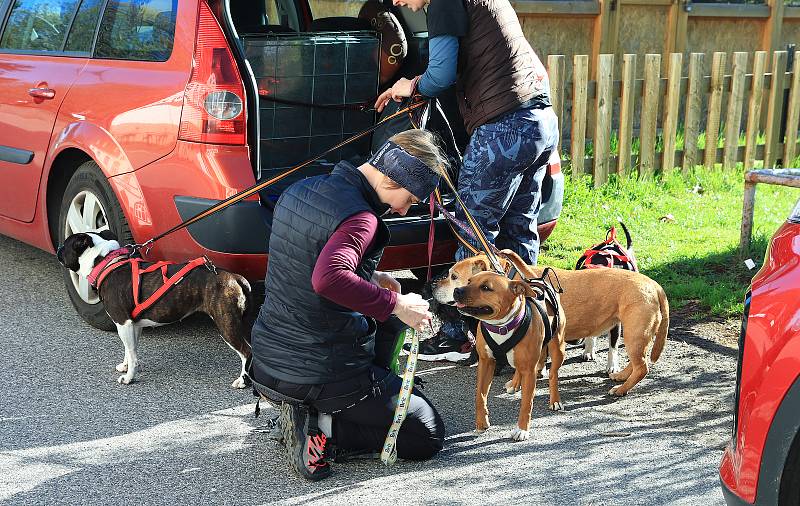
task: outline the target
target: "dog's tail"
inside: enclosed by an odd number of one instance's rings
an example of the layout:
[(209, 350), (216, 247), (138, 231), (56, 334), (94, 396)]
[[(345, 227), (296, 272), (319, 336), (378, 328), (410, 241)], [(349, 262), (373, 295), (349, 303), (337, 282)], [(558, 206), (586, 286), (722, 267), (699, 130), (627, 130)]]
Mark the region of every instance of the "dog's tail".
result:
[(621, 226), (626, 238), (626, 249), (631, 250), (633, 246), (632, 239), (632, 238), (626, 226), (622, 220), (620, 219), (622, 218), (617, 218)]
[(257, 310), (250, 283), (242, 275), (236, 275), (235, 278), (237, 283), (241, 288), (245, 298), (242, 310), (242, 319), (243, 327), (242, 332), (247, 343), (250, 344), (252, 327), (256, 316)]
[(651, 363), (655, 363), (657, 361), (661, 354), (665, 345), (669, 326), (669, 304), (665, 293), (662, 287), (658, 286), (658, 293), (661, 317), (661, 320), (656, 333), (654, 344), (652, 348), (650, 357)]

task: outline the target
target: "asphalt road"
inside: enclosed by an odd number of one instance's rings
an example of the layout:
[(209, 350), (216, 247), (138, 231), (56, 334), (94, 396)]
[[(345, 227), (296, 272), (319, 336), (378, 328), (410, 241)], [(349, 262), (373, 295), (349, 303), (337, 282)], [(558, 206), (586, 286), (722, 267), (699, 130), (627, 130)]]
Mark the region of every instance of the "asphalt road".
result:
[(124, 353), (117, 335), (89, 328), (75, 313), (62, 286), (58, 264), (52, 256), (11, 239), (0, 237), (0, 504), (340, 504), (391, 502), (443, 504), (554, 504), (583, 505), (722, 504), (716, 469), (730, 430), (735, 351), (709, 342), (686, 327), (672, 329), (664, 354), (646, 379), (626, 398), (614, 399), (606, 395), (612, 383), (600, 373), (602, 363), (580, 363), (573, 348), (561, 374), (561, 395), (567, 411), (553, 415), (546, 410), (547, 386), (540, 381), (534, 405), (533, 435), (529, 441), (514, 443), (507, 436), (516, 418), (519, 401), (501, 392), (501, 376), (493, 385), (490, 402), (492, 428), (481, 436), (473, 434), (475, 369), (445, 364), (423, 364), (426, 392), (440, 410), (447, 425), (446, 447), (436, 459), (425, 463), (400, 462), (390, 469), (370, 460), (336, 465), (331, 479), (310, 484), (294, 476), (284, 461), (283, 450), (257, 430), (275, 409), (269, 407), (255, 420), (251, 393), (230, 389), (240, 361), (218, 336), (211, 320), (199, 316), (177, 325), (145, 331), (139, 353), (144, 367), (137, 384), (118, 385), (114, 368)]

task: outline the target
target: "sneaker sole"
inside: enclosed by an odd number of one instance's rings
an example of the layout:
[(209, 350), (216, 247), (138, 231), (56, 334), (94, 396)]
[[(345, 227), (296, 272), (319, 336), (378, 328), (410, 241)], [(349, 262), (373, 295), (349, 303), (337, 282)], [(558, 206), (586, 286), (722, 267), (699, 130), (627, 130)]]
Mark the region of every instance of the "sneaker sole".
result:
[(447, 352), (439, 354), (431, 354), (429, 355), (419, 354), (418, 357), (419, 360), (428, 361), (442, 361), (457, 362), (469, 358), (470, 354), (469, 352), (465, 353), (457, 352)]
[(281, 431), (287, 454), (287, 459), (292, 469), (300, 476), (310, 481), (318, 481), (331, 475), (329, 469), (327, 473), (321, 472), (309, 475), (303, 464), (297, 461), (297, 457), (293, 454), (295, 446), (298, 444), (294, 428), (297, 421), (293, 419), (291, 406), (287, 403), (283, 403), (281, 406), (280, 420), (281, 426)]

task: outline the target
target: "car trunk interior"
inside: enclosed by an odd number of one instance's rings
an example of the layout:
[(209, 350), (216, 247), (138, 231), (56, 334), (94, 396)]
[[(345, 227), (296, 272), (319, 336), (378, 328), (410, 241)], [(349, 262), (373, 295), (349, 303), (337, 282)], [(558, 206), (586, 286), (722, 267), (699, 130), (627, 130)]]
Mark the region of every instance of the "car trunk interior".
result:
[[(253, 93), (258, 93), (258, 110), (252, 109), (249, 116), (258, 118), (251, 142), (258, 142), (260, 164), (255, 168), (258, 181), (267, 180), (319, 154), (371, 126), (382, 118), (378, 113), (357, 109), (362, 105), (372, 105), (379, 92), (387, 86), (379, 87), (380, 34), (371, 27), (369, 20), (356, 17), (323, 17), (309, 21), (302, 14), (302, 5), (292, 0), (230, 0), (229, 18), (235, 28), (240, 56), (247, 61), (252, 72)], [(305, 177), (329, 172), (338, 161), (347, 160), (360, 165), (377, 146), (392, 134), (412, 127), (407, 117), (400, 117), (375, 132), (346, 145), (263, 190), (260, 195), (262, 203), (271, 208), (281, 192), (291, 183)], [(408, 54), (399, 70), (386, 86), (403, 76), (410, 78), (423, 72), (427, 63), (427, 33), (419, 31), (419, 21), (404, 20), (402, 9), (392, 8), (403, 26), (408, 42)], [(463, 151), (466, 138), (452, 93), (441, 101), (456, 131), (457, 143)], [(440, 118), (433, 114), (428, 128), (440, 131), (445, 139), (449, 137)], [(411, 217), (427, 214), (427, 206), (419, 205), (410, 211)], [(393, 104), (383, 114), (388, 114), (397, 107)]]

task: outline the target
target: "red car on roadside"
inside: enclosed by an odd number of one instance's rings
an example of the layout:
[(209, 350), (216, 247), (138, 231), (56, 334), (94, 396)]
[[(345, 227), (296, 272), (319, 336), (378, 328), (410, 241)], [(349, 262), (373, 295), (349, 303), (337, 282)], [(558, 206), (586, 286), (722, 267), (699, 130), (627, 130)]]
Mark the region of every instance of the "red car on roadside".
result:
[[(370, 15), (378, 6), (358, 0), (342, 3), (350, 15), (315, 17), (308, 0), (0, 0), (0, 232), (50, 252), (71, 233), (111, 228), (124, 243), (143, 242), (241, 190), (286, 170), (372, 125), (380, 118), (354, 106), (374, 100), (387, 75), (379, 65), (388, 53), (399, 76), (420, 74), (427, 61), (426, 14), (381, 4), (396, 15), (408, 47), (404, 61), (392, 45), (387, 51)], [(365, 160), (376, 141), (365, 137), (252, 197), (157, 242), (146, 258), (184, 261), (204, 254), (219, 266), (260, 282), (265, 272), (272, 207), (283, 188), (296, 179), (328, 171), (339, 159)], [(416, 205), (407, 216), (388, 219), (392, 237), (380, 267), (385, 270), (410, 269), (418, 271), (427, 265), (428, 207)], [(83, 319), (102, 329), (112, 325), (87, 280), (65, 269), (64, 280), (71, 300)], [(545, 184), (546, 198), (540, 220), (544, 237), (551, 230), (561, 210), (563, 183), (557, 155)], [(437, 218), (433, 264), (451, 263), (456, 243), (443, 219)], [(454, 114), (449, 120), (458, 130), (462, 120)]]
[(755, 276), (747, 293), (739, 343), (739, 353), (731, 440), (725, 451), (720, 467), (720, 475), (724, 496), (729, 505), (757, 504), (795, 506), (800, 504), (800, 200), (790, 216), (772, 237), (763, 266)]

